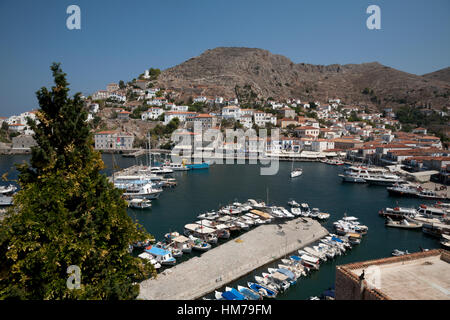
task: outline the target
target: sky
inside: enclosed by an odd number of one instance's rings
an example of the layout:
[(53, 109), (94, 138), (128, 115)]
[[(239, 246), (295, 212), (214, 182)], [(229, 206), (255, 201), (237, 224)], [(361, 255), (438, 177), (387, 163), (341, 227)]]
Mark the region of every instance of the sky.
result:
[[(35, 92), (43, 86), (50, 87), (52, 83), (50, 68), (51, 62), (60, 62), (70, 84), (71, 94), (78, 92), (88, 95), (105, 87), (109, 82), (128, 81), (136, 77), (150, 67), (164, 69), (174, 66), (209, 49), (221, 46), (232, 46), (260, 48), (288, 57), (295, 63), (307, 63), (324, 65), (372, 62), (377, 61), (385, 65), (407, 72), (421, 75), (450, 66), (450, 0), (389, 0), (385, 1), (347, 0), (343, 1), (329, 0), (226, 0), (69, 0), (0, 0), (0, 116), (7, 116), (38, 108)], [(69, 30), (66, 25), (67, 7), (74, 4), (81, 9), (81, 30)], [(369, 15), (365, 10), (371, 5), (378, 5), (381, 10), (381, 30), (369, 30), (365, 24)]]

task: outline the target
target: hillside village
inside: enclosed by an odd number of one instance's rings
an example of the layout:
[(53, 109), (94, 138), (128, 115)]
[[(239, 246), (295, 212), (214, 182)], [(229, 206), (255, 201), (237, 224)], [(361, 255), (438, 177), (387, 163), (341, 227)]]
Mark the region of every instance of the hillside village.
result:
[[(183, 129), (174, 136), (185, 135), (194, 136), (193, 129), (197, 123), (205, 131), (212, 128), (221, 130), (230, 129), (239, 129), (280, 128), (280, 139), (265, 138), (246, 139), (245, 143), (220, 141), (215, 141), (214, 147), (219, 150), (245, 154), (262, 147), (266, 154), (298, 154), (307, 158), (338, 157), (360, 162), (381, 165), (403, 164), (412, 171), (427, 170), (436, 170), (440, 172), (442, 180), (447, 181), (450, 170), (450, 155), (446, 144), (448, 140), (446, 136), (438, 137), (425, 128), (406, 125), (400, 122), (395, 111), (391, 108), (386, 108), (382, 111), (372, 110), (362, 105), (348, 105), (338, 97), (307, 102), (295, 97), (281, 101), (269, 99), (263, 103), (250, 104), (241, 102), (235, 97), (192, 95), (187, 102), (179, 99), (187, 93), (169, 89), (155, 87), (159, 69), (150, 69), (126, 84), (122, 81), (108, 84), (105, 90), (98, 90), (88, 97), (83, 97), (86, 107), (89, 112), (87, 121), (91, 122), (96, 149), (108, 152), (116, 151), (125, 152), (148, 147), (149, 140), (152, 148), (172, 149), (176, 144), (171, 139), (171, 134), (176, 128)], [(27, 153), (35, 143), (32, 137), (33, 132), (26, 124), (27, 117), (35, 119), (36, 110), (7, 118), (0, 118), (1, 132), (1, 153)], [(434, 110), (425, 107), (418, 110), (424, 117), (431, 113), (448, 123), (448, 114), (441, 110)]]

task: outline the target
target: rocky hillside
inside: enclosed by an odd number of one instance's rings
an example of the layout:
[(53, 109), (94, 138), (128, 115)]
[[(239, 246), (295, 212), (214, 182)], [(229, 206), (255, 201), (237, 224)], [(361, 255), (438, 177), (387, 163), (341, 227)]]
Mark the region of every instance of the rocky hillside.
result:
[(438, 80), (450, 83), (450, 67), (448, 67), (434, 72), (423, 75), (425, 78), (433, 80)]
[(294, 98), (299, 98), (305, 101), (319, 100), (324, 102), (326, 98), (339, 98), (348, 104), (357, 103), (365, 104), (370, 107), (379, 108), (387, 106), (395, 107), (406, 103), (419, 105), (429, 103), (436, 107), (449, 106), (450, 84), (431, 77), (419, 76), (400, 71), (380, 64), (376, 62), (360, 64), (338, 65), (313, 65), (301, 63), (296, 64), (284, 56), (273, 54), (268, 51), (260, 49), (233, 47), (219, 47), (205, 52), (199, 56), (190, 59), (174, 67), (164, 70), (158, 80), (158, 85), (184, 93), (184, 97), (199, 95), (231, 97), (238, 96), (243, 103), (247, 100), (264, 100), (271, 97), (275, 99)]

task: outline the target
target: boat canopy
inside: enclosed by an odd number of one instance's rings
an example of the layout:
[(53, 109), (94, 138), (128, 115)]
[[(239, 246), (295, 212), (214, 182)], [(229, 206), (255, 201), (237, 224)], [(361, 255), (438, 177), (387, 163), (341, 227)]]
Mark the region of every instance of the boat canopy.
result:
[(254, 210), (256, 209), (250, 211), (250, 212), (257, 215), (262, 218), (267, 219), (271, 219), (272, 217), (272, 216), (266, 213), (259, 210)]
[(145, 252), (147, 252), (155, 256), (164, 256), (171, 253), (170, 252), (170, 251), (155, 247), (151, 247), (150, 249), (145, 249)]
[(232, 218), (229, 216), (222, 216), (224, 217), (219, 217), (221, 218), (217, 219), (217, 221), (222, 222), (228, 222), (233, 219), (234, 218)]
[(173, 239), (171, 240), (178, 243), (185, 243), (190, 241), (190, 239), (184, 236), (180, 235), (181, 236), (176, 237)]
[(332, 239), (332, 240), (340, 243), (344, 243), (342, 242), (344, 241), (338, 238), (333, 236)]
[(214, 229), (196, 224), (187, 224), (183, 227), (188, 230), (195, 232), (199, 234), (207, 234), (214, 233), (215, 231)]
[(361, 239), (362, 238), (361, 234), (355, 233), (348, 233), (347, 236), (353, 238)]
[(283, 274), (279, 272), (274, 272), (276, 273), (271, 274), (272, 278), (277, 280), (281, 282), (284, 281), (288, 280), (290, 278), (284, 274)]
[(287, 277), (291, 279), (295, 279), (295, 276), (293, 272), (289, 270), (282, 268), (281, 268), (277, 270), (280, 274), (281, 273)]
[(222, 293), (222, 297), (226, 299), (227, 300), (238, 300), (238, 299), (233, 293), (229, 291), (226, 291)]

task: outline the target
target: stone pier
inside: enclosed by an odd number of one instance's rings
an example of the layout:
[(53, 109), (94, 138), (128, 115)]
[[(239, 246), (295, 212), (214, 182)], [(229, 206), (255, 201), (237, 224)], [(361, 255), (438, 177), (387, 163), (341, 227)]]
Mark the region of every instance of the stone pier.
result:
[(239, 278), (264, 265), (281, 258), (327, 235), (328, 231), (316, 221), (308, 218), (298, 218), (278, 224), (261, 225), (243, 234), (238, 238), (229, 241), (204, 253), (200, 257), (196, 257), (166, 270), (155, 279), (151, 279), (141, 282), (138, 299), (159, 300), (186, 300), (197, 299), (221, 287), (230, 282)]

